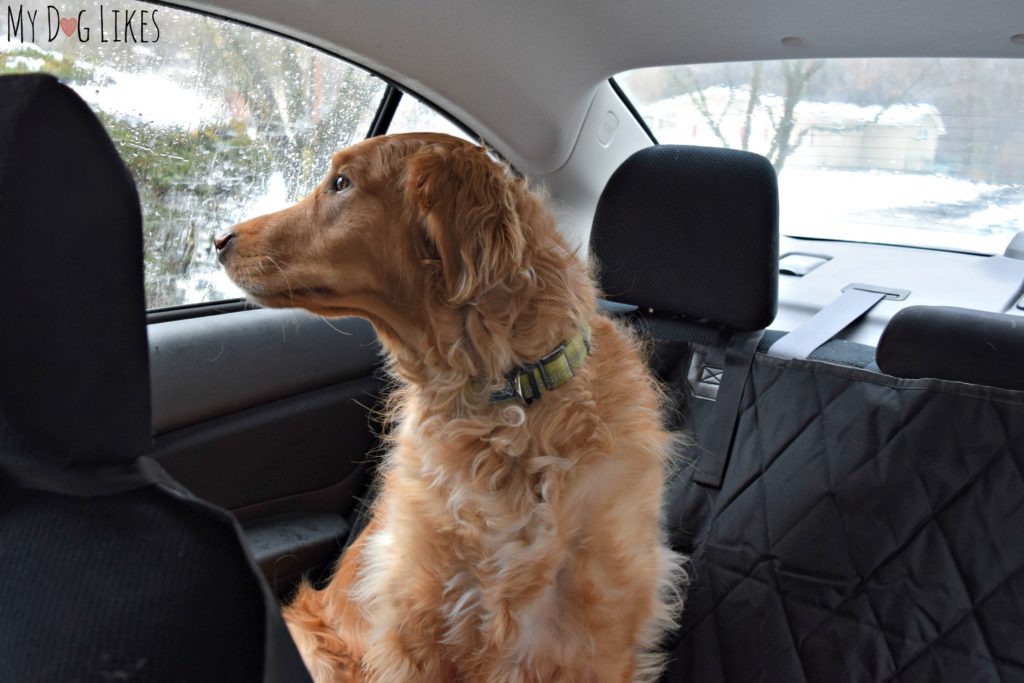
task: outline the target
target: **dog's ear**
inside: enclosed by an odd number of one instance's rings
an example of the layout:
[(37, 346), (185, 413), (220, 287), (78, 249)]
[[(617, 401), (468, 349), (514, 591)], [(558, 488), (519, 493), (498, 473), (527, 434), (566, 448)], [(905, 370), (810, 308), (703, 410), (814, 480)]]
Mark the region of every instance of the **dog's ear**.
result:
[(409, 159), (407, 190), (424, 223), (428, 238), (435, 248), (440, 259), (445, 295), (449, 302), (458, 305), (468, 303), (521, 269), (526, 242), (516, 209), (516, 195), (522, 182), (514, 179), (504, 167), (490, 159), (484, 150), (470, 145), (451, 146), (436, 144), (425, 147)]

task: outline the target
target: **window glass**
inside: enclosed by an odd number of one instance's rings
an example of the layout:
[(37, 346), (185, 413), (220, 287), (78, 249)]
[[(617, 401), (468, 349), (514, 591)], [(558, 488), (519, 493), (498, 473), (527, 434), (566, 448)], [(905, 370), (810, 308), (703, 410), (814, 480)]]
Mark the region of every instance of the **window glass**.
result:
[(950, 59), (833, 59), (718, 64), (642, 69), (615, 77), (660, 142), (717, 146), (748, 150), (767, 155), (779, 173), (781, 230), (788, 235), (942, 248), (983, 253), (1002, 253), (1013, 234), (1024, 228), (1024, 74), (1024, 60)]
[(211, 235), (241, 220), (282, 207), (307, 194), (323, 176), (334, 151), (366, 136), (386, 84), (345, 62), (303, 44), (245, 26), (160, 5), (120, 1), (81, 1), (72, 6), (22, 0), (0, 12), (0, 73), (51, 72), (76, 90), (98, 114), (135, 177), (142, 203), (145, 239), (145, 278), (148, 307), (155, 308), (241, 296), (218, 266)]
[(388, 128), (388, 133), (419, 132), (417, 131), (446, 133), (476, 143), (480, 141), (471, 139), (463, 129), (453, 123), (447, 118), (409, 94), (404, 94), (400, 100), (393, 119)]

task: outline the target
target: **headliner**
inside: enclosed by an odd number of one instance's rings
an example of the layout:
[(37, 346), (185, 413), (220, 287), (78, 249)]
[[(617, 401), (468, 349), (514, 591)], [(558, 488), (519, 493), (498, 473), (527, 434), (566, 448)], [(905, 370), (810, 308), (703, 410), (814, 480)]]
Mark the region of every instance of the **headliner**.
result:
[[(598, 83), (617, 73), (643, 66), (782, 58), (891, 56), (1024, 57), (1024, 45), (1010, 42), (1011, 35), (1024, 32), (1024, 9), (1018, 0), (771, 0), (592, 0), (588, 2), (564, 0), (439, 0), (399, 3), (384, 0), (215, 0), (185, 0), (172, 3), (242, 20), (298, 38), (370, 68), (432, 101), (475, 129), (522, 170), (539, 176), (558, 169), (568, 158)], [(780, 41), (789, 35), (803, 38), (803, 47), (786, 47)]]

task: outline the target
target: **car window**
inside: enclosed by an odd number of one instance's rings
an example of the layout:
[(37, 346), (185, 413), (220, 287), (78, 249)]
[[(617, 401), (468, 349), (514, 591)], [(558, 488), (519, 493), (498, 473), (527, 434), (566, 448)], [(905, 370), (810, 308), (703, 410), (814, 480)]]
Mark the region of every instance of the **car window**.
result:
[(283, 207), (308, 193), (323, 176), (332, 152), (366, 136), (386, 86), (382, 80), (335, 57), (298, 42), (232, 22), (153, 4), (105, 0), (58, 7), (42, 2), (16, 2), (0, 20), (0, 73), (50, 72), (77, 90), (99, 116), (136, 179), (143, 208), (145, 241), (145, 279), (148, 307), (156, 308), (242, 296), (218, 266), (211, 238), (216, 231), (252, 216)]
[(779, 174), (781, 231), (787, 235), (941, 248), (981, 253), (1001, 253), (1015, 233), (1024, 228), (1024, 102), (1024, 60), (962, 59), (830, 59), (753, 62), (653, 68), (620, 74), (616, 79), (660, 142), (717, 146), (748, 150), (767, 155)]
[(411, 95), (404, 94), (401, 99), (388, 129), (389, 133), (424, 131), (445, 133), (477, 143), (480, 140), (474, 140), (460, 127), (444, 116)]

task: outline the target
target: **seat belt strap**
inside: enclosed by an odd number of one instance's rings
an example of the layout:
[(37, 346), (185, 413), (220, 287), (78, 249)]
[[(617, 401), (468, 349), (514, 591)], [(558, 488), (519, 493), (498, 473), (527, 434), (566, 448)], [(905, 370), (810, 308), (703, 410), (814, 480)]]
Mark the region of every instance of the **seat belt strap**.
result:
[(713, 357), (708, 357), (708, 362), (701, 374), (717, 374), (718, 388), (715, 398), (714, 416), (704, 430), (696, 435), (701, 454), (697, 464), (694, 481), (713, 488), (721, 488), (741, 410), (740, 404), (757, 348), (763, 334), (763, 330), (752, 331), (731, 331), (713, 350)]
[(789, 359), (806, 359), (811, 353), (866, 313), (888, 294), (884, 292), (867, 290), (849, 286), (842, 295), (833, 301), (798, 328), (780, 338), (768, 349), (767, 354), (775, 357)]

